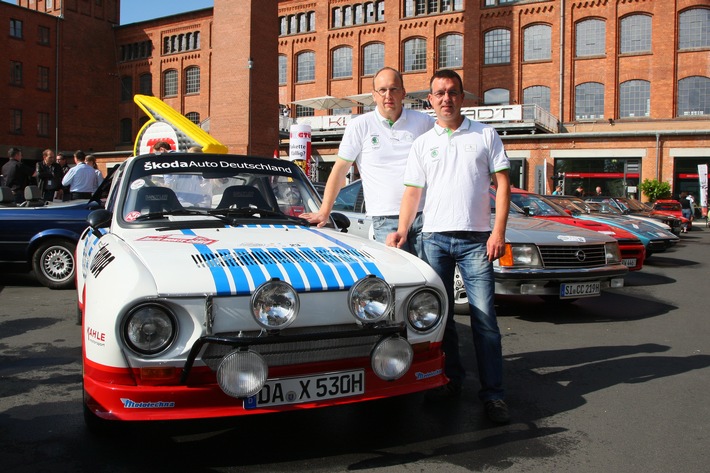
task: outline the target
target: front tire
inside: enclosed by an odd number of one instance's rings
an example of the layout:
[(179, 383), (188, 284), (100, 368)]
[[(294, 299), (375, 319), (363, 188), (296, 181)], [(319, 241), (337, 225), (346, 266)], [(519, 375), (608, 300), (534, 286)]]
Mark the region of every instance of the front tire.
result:
[(32, 256), (32, 268), (38, 281), (43, 285), (52, 289), (67, 289), (73, 287), (76, 269), (75, 254), (76, 244), (70, 241), (54, 239), (41, 243)]

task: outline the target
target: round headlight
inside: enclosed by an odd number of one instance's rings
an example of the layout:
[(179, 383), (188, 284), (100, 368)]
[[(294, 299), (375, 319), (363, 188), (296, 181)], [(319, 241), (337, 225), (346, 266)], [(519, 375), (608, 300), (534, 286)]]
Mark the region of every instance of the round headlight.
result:
[(130, 349), (137, 353), (144, 355), (155, 355), (165, 350), (174, 340), (177, 330), (177, 325), (174, 317), (165, 306), (154, 304), (143, 304), (135, 308), (126, 316), (123, 328), (123, 338)]
[(413, 358), (413, 350), (408, 341), (401, 337), (397, 336), (393, 336), (382, 340), (374, 349), (372, 354), (371, 365), (376, 375), (383, 380), (390, 381), (398, 379), (408, 371), (411, 366)]
[(443, 314), (443, 309), (440, 297), (437, 293), (428, 289), (424, 289), (416, 293), (410, 299), (407, 308), (407, 316), (411, 327), (418, 331), (426, 331), (436, 326)]
[(349, 294), (349, 305), (351, 312), (357, 320), (363, 323), (375, 323), (386, 317), (392, 309), (393, 301), (393, 296), (390, 286), (383, 280), (377, 277), (370, 276), (357, 281), (351, 288)]
[(275, 330), (282, 329), (290, 325), (295, 319), (298, 313), (299, 307), (299, 299), (297, 294), (291, 285), (283, 281), (277, 280), (270, 280), (261, 285), (254, 293), (252, 297), (252, 313), (257, 323), (262, 327), (269, 330)]
[(605, 252), (606, 260), (607, 264), (617, 264), (621, 263), (621, 256), (618, 244), (618, 242), (612, 242), (608, 243), (605, 243)]
[(228, 395), (233, 397), (244, 398), (252, 396), (256, 394), (263, 388), (268, 376), (268, 367), (265, 361), (261, 355), (253, 351), (233, 351), (224, 357), (218, 367), (217, 374), (217, 382), (221, 389)]

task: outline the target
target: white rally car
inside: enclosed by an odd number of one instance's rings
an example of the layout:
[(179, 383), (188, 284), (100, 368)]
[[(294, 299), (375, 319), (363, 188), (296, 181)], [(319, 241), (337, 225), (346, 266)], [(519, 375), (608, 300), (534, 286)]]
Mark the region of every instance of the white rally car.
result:
[(228, 155), (172, 153), (129, 158), (116, 172), (105, 208), (88, 215), (89, 226), (77, 246), (77, 291), (83, 334), (83, 380), (85, 421), (90, 428), (111, 428), (118, 421), (188, 419), (245, 415), (358, 402), (430, 389), (445, 384), (441, 346), (447, 303), (442, 282), (430, 267), (407, 253), (339, 231), (348, 220), (336, 214), (330, 228), (311, 227), (298, 215), (318, 209), (319, 198), (299, 167), (287, 161)]

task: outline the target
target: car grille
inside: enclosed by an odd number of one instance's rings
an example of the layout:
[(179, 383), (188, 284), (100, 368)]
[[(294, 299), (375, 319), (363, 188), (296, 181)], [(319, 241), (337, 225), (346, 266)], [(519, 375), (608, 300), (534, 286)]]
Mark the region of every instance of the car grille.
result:
[(585, 246), (540, 246), (539, 248), (541, 255), (544, 268), (589, 268), (603, 266), (606, 264), (605, 245), (587, 245)]
[[(359, 336), (344, 338), (335, 337), (329, 338), (326, 332), (322, 338), (311, 340), (280, 342), (268, 343), (248, 346), (250, 349), (262, 355), (269, 366), (279, 366), (365, 357), (369, 357), (373, 348), (382, 335), (377, 333), (365, 334)], [(217, 369), (223, 357), (235, 349), (231, 346), (222, 344), (208, 343), (201, 357), (202, 361), (213, 370)], [(239, 334), (223, 333), (219, 337), (238, 337)], [(278, 341), (278, 336), (273, 338)]]

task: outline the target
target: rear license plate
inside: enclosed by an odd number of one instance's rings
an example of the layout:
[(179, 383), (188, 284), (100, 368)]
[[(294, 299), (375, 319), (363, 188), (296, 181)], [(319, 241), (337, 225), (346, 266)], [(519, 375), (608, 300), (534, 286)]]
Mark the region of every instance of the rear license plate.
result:
[(637, 259), (635, 258), (627, 258), (629, 259), (624, 259), (622, 260), (622, 264), (626, 266), (631, 268), (636, 266), (637, 264)]
[(363, 394), (365, 389), (364, 370), (355, 370), (353, 371), (339, 372), (303, 377), (285, 378), (269, 380), (258, 394), (244, 400), (244, 409), (252, 409), (273, 406), (303, 403), (351, 396)]
[(600, 282), (567, 283), (560, 284), (560, 298), (574, 298), (596, 296), (600, 295)]

